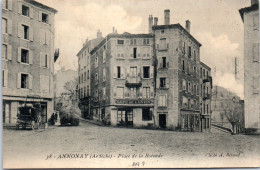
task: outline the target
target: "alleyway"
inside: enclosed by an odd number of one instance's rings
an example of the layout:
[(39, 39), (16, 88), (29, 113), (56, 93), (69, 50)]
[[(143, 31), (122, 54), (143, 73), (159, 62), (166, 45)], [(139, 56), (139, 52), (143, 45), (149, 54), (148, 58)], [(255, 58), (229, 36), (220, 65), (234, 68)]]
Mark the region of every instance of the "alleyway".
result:
[[(33, 167), (46, 166), (59, 166), (84, 167), (88, 166), (95, 167), (95, 166), (102, 167), (107, 161), (111, 162), (120, 160), (121, 164), (110, 164), (111, 167), (119, 166), (124, 167), (135, 167), (132, 160), (122, 158), (128, 155), (138, 154), (148, 155), (159, 155), (159, 158), (137, 159), (141, 161), (139, 167), (148, 167), (152, 166), (169, 167), (174, 164), (176, 166), (185, 166), (182, 161), (188, 161), (189, 165), (200, 166), (192, 161), (203, 159), (209, 161), (204, 166), (210, 165), (210, 162), (214, 163), (219, 162), (216, 166), (220, 166), (231, 160), (236, 161), (242, 160), (245, 161), (250, 158), (252, 161), (260, 158), (260, 136), (231, 135), (214, 129), (212, 129), (212, 133), (199, 133), (179, 132), (137, 129), (133, 129), (106, 127), (98, 126), (84, 122), (81, 122), (80, 126), (76, 127), (57, 127), (59, 126), (50, 127), (46, 130), (30, 131), (32, 130), (20, 130), (4, 129), (3, 134), (3, 144), (4, 166), (14, 165), (19, 166), (19, 164), (28, 165)], [(88, 154), (112, 154), (112, 159), (69, 159), (65, 158), (59, 159), (60, 154), (75, 154), (73, 153)], [(49, 159), (45, 160), (50, 155)], [(118, 158), (119, 154), (122, 157)]]

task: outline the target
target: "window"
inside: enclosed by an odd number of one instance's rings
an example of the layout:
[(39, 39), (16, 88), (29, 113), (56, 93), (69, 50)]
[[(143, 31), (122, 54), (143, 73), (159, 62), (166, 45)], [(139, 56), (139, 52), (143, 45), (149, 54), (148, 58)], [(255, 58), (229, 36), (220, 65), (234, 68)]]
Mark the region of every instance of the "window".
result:
[(136, 78), (137, 76), (137, 67), (130, 67), (130, 77), (132, 78)]
[(183, 90), (186, 90), (186, 80), (182, 80), (182, 84)]
[(191, 56), (191, 46), (189, 46), (188, 50), (189, 48), (188, 55), (190, 58)]
[(87, 79), (89, 79), (90, 75), (89, 70), (87, 72)]
[(8, 29), (7, 28), (7, 19), (6, 18), (2, 18), (2, 33), (8, 34), (7, 33)]
[(196, 62), (196, 50), (194, 50), (194, 59)]
[(22, 5), (22, 15), (30, 17), (29, 16), (29, 7), (28, 7), (24, 5)]
[(23, 36), (23, 38), (28, 40), (29, 38), (29, 27), (25, 25), (22, 24)]
[(104, 100), (106, 96), (106, 89), (107, 88), (103, 87), (103, 96)]
[(207, 103), (206, 108), (207, 112), (205, 113), (209, 114), (208, 110), (209, 112), (209, 105)]
[(182, 47), (182, 51), (184, 55), (185, 53), (185, 42), (183, 42)]
[(160, 78), (160, 88), (165, 88), (166, 86), (166, 78)]
[(21, 49), (21, 61), (22, 63), (26, 63), (29, 64), (29, 51), (24, 49)]
[(117, 87), (117, 97), (122, 99), (123, 97), (124, 99), (124, 87)]
[(124, 44), (124, 40), (117, 40), (117, 44), (123, 45)]
[(188, 110), (191, 106), (191, 101), (192, 100), (188, 99)]
[(147, 67), (143, 67), (143, 78), (150, 78), (150, 67), (149, 66)]
[(21, 74), (21, 88), (26, 88), (24, 89), (28, 88), (28, 81), (29, 77), (28, 79), (28, 74)]
[(42, 22), (47, 23), (48, 23), (48, 15), (44, 13), (42, 13), (42, 18), (41, 16)]
[(203, 69), (203, 78), (205, 78), (205, 69)]
[(86, 76), (87, 78), (86, 73), (86, 72), (84, 72), (84, 81), (86, 81)]
[(191, 84), (192, 83), (188, 82), (188, 92), (191, 93)]
[(84, 96), (82, 97), (86, 97), (86, 87), (84, 87)]
[(166, 57), (162, 57), (162, 68), (166, 68), (167, 67), (166, 62)]
[(130, 44), (132, 45), (136, 45), (136, 39), (131, 39)]
[(135, 88), (130, 88), (130, 97), (133, 98), (137, 98), (137, 89)]
[(95, 80), (98, 81), (98, 73), (96, 73), (95, 76)]
[(192, 101), (194, 102), (194, 109), (198, 108), (197, 107), (197, 100)]
[(143, 98), (150, 98), (150, 87), (143, 87)]
[(162, 49), (166, 49), (166, 38), (162, 38), (161, 40), (160, 38), (159, 48)]
[(195, 77), (196, 76), (196, 72), (197, 72), (196, 66), (193, 67), (194, 73)]
[(149, 39), (145, 39), (147, 38), (143, 39), (143, 44), (145, 45), (149, 45)]
[(167, 103), (166, 96), (167, 95), (159, 95), (158, 106), (161, 107), (166, 107), (167, 106), (166, 101)]
[(103, 54), (103, 63), (107, 62), (106, 61), (106, 51), (104, 49)]
[(2, 70), (2, 87), (7, 87), (8, 81), (8, 70)]
[(2, 44), (2, 57), (3, 59), (7, 59), (7, 45), (6, 44)]
[(193, 85), (193, 94), (196, 95), (197, 91), (196, 93), (197, 89), (196, 85)]
[[(2, 2), (2, 6), (4, 9), (8, 9), (8, 0), (3, 0)], [(9, 1), (10, 1), (11, 0), (9, 0)]]
[(118, 66), (117, 69), (117, 78), (121, 78), (121, 67)]
[(137, 58), (137, 48), (133, 48), (133, 58)]
[(98, 57), (96, 57), (95, 60), (95, 67), (98, 67)]
[(47, 67), (48, 67), (48, 56), (49, 55), (45, 54), (44, 59), (44, 65), (42, 66)]
[(152, 120), (152, 111), (150, 111), (150, 108), (142, 108), (142, 119), (143, 121), (147, 121)]
[(186, 61), (182, 60), (182, 71), (185, 71), (185, 62)]
[(87, 85), (87, 96), (89, 96), (89, 85)]

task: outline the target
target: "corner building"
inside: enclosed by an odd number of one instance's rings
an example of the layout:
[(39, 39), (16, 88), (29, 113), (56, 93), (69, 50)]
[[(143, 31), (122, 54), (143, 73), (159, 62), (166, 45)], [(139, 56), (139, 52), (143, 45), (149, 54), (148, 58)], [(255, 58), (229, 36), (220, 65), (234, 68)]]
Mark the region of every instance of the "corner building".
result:
[(17, 114), (19, 111), (19, 107), (26, 102), (32, 104), (41, 102), (42, 111), (41, 116), (45, 123), (53, 111), (53, 80), (54, 62), (58, 57), (58, 53), (54, 48), (54, 16), (57, 11), (52, 8), (33, 0), (3, 0), (2, 3), (2, 80), (3, 116), (3, 125), (12, 125), (16, 123)]
[(153, 48), (153, 36), (150, 34), (131, 34), (127, 33), (121, 34), (112, 33), (107, 36), (99, 45), (90, 52), (91, 56), (91, 84), (92, 106), (93, 118), (99, 120), (110, 120), (111, 125), (134, 126), (148, 126), (153, 124), (154, 100), (154, 85)]

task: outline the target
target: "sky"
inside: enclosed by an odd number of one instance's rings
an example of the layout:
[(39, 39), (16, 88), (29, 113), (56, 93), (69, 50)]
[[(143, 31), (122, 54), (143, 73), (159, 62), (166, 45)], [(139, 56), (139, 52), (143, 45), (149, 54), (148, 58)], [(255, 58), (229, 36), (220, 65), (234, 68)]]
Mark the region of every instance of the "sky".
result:
[[(152, 15), (159, 18), (158, 25), (164, 24), (163, 14), (165, 9), (170, 9), (170, 24), (180, 23), (184, 28), (186, 19), (191, 21), (191, 33), (202, 45), (200, 52), (200, 60), (212, 68), (213, 84), (226, 88), (239, 96), (243, 99), (243, 43), (244, 27), (238, 10), (245, 7), (250, 6), (250, 0), (37, 0), (37, 1), (59, 10), (55, 17), (55, 48), (60, 48), (60, 55), (55, 64), (55, 70), (59, 70), (62, 66), (68, 69), (77, 70), (78, 63), (76, 55), (82, 47), (83, 43), (88, 39), (96, 38), (97, 31), (99, 28), (104, 36), (112, 32), (112, 28), (115, 27), (118, 33), (122, 33), (126, 32), (133, 33), (148, 33), (148, 16)], [(239, 72), (238, 79), (235, 79), (234, 72), (234, 66), (233, 61), (235, 56), (239, 59)]]

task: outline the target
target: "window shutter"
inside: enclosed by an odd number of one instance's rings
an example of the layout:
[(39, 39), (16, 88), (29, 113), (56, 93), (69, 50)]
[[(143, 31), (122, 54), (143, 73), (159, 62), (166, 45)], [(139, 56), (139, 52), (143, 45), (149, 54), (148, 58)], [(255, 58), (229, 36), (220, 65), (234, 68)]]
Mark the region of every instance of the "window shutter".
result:
[(17, 75), (17, 87), (18, 89), (21, 88), (21, 75), (20, 71)]
[(38, 18), (41, 23), (42, 21), (42, 13), (43, 12), (39, 11), (39, 14)]
[(150, 86), (150, 97), (153, 98), (154, 98), (154, 90), (153, 86)]
[(140, 70), (143, 68), (141, 66), (139, 70), (139, 67), (137, 65), (137, 77), (141, 77), (141, 75), (139, 74), (141, 74)]
[(142, 79), (143, 77), (143, 67), (144, 66), (140, 67), (140, 73)]
[(122, 65), (121, 67), (121, 78), (124, 79), (125, 77), (125, 69)]
[(18, 23), (17, 28), (18, 26), (18, 35), (17, 33), (18, 37), (20, 37), (21, 38), (23, 34), (22, 30), (23, 32), (21, 23)]
[[(21, 2), (18, 1), (18, 14), (22, 14), (22, 6)], [(8, 2), (10, 2), (9, 0)], [(12, 2), (12, 1), (11, 0), (11, 2)], [(9, 4), (8, 3), (8, 5), (9, 5)]]
[[(8, 33), (9, 34), (11, 35), (12, 33), (12, 20), (10, 19), (8, 19), (7, 24), (8, 26), (7, 27), (8, 31), (7, 29)], [(8, 2), (9, 2), (9, 1), (8, 0)]]
[(159, 68), (162, 68), (163, 64), (163, 60), (162, 57), (159, 57)]
[(129, 97), (128, 92), (128, 88), (126, 88), (124, 89), (125, 95), (124, 93), (125, 98), (128, 98)]
[(253, 62), (259, 62), (259, 43), (254, 43), (253, 46)]
[(50, 45), (50, 32), (47, 32), (46, 30), (46, 45)]
[(113, 77), (113, 78), (117, 78), (117, 68), (118, 67), (114, 66)]
[(8, 85), (8, 70), (4, 70), (4, 87), (7, 87)]
[(154, 67), (152, 65), (150, 68), (150, 78), (153, 78), (154, 76)]
[(18, 51), (17, 60), (19, 62), (21, 62), (21, 49), (22, 48), (18, 47)]
[(166, 67), (169, 68), (169, 62), (166, 62)]
[(143, 88), (139, 88), (139, 98), (142, 98)]
[(51, 65), (50, 62), (50, 56), (51, 55), (47, 54), (47, 66), (49, 69)]
[(12, 2), (14, 1), (10, 0), (6, 2), (8, 3), (8, 9), (11, 10), (12, 10)]
[(8, 48), (7, 51), (8, 49), (7, 58), (8, 60), (12, 60), (12, 45), (8, 45), (7, 48)]
[(44, 65), (44, 53), (42, 52), (40, 52), (40, 66), (43, 67)]
[(129, 77), (130, 75), (130, 67), (126, 67), (126, 77)]
[(156, 87), (159, 88), (160, 88), (160, 78), (157, 78), (156, 81)]
[(259, 76), (254, 76), (253, 79), (253, 92), (254, 94), (258, 94), (259, 92)]
[(32, 25), (29, 29), (29, 37), (30, 41), (33, 41), (33, 29)]
[[(33, 77), (30, 73), (29, 75), (29, 89), (32, 89), (32, 83), (33, 79), (32, 81)], [(46, 81), (47, 81), (47, 80), (46, 79)]]
[(45, 31), (41, 29), (40, 32), (40, 43), (41, 45), (45, 44)]
[(31, 49), (29, 52), (29, 64), (33, 64), (33, 51)]
[(114, 98), (118, 97), (117, 96), (117, 87), (115, 87), (114, 90)]
[(166, 88), (169, 88), (170, 84), (170, 81), (168, 77), (166, 79)]
[(31, 6), (29, 10), (30, 14), (29, 13), (31, 19), (32, 17), (33, 19), (33, 8)]

